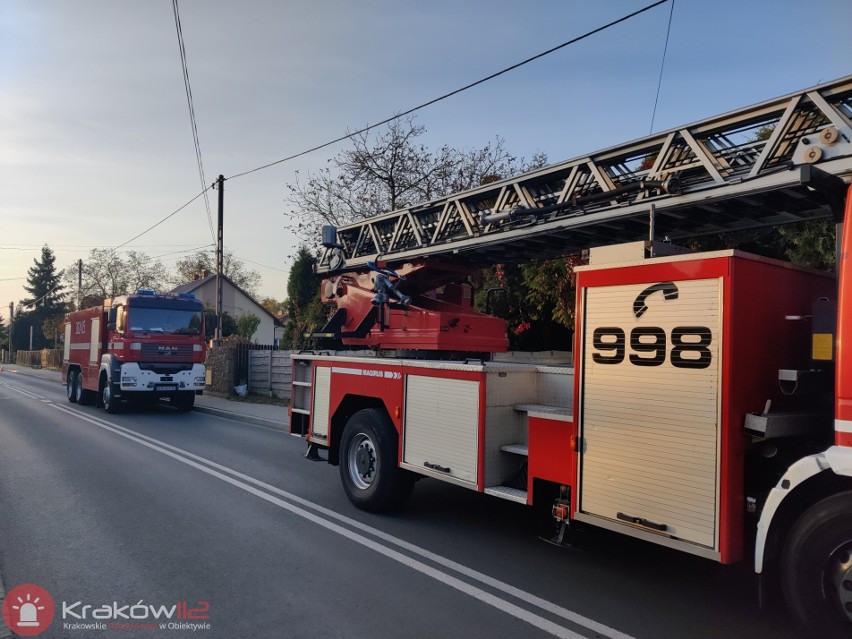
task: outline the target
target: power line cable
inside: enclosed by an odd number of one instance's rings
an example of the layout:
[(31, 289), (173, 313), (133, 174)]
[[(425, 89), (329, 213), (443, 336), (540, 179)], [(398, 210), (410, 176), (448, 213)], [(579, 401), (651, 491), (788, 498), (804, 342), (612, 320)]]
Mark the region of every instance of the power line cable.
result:
[(269, 269), (278, 271), (283, 272), (290, 272), (286, 269), (283, 269), (279, 267), (275, 267), (264, 264), (244, 258), (232, 253), (233, 256), (243, 261), (259, 266)]
[(383, 125), (432, 105), (498, 77), (527, 64), (617, 25), (660, 5), (670, 0), (659, 0), (647, 6), (592, 30), (563, 43), (452, 91), (378, 122), (306, 150), (266, 164), (230, 176), (225, 179), (235, 179), (303, 156), (330, 146)]
[(163, 223), (187, 207), (200, 197), (205, 194), (213, 187), (211, 185), (174, 211), (156, 223), (137, 235), (121, 244), (110, 249), (114, 251), (123, 247), (149, 232)]
[(671, 0), (670, 11), (663, 53), (661, 62), (656, 94), (652, 114), (649, 134), (653, 134), (655, 118), (659, 99), (667, 50), (670, 34), (675, 0)]
[[(190, 118), (192, 132), (200, 180), (203, 189), (206, 184), (206, 180), (204, 172), (196, 119), (187, 63), (185, 44), (182, 33), (182, 29), (179, 12), (178, 0), (173, 0), (173, 10), (180, 53), (183, 76)], [(215, 240), (216, 235), (214, 230), (209, 200), (206, 188), (203, 193), (209, 228), (210, 229), (211, 237)]]
[[(49, 296), (56, 290), (64, 287), (64, 282), (61, 281), (61, 274), (56, 276), (60, 278), (60, 281), (55, 286), (38, 299), (27, 304), (23, 305), (28, 308), (33, 308), (37, 306), (39, 302), (46, 299)], [(20, 279), (26, 279), (25, 277)]]
[(158, 259), (169, 256), (185, 254), (190, 253), (211, 247), (213, 244), (205, 244), (189, 249), (185, 249), (180, 251), (176, 251), (159, 255), (152, 256), (153, 259)]
[[(249, 170), (234, 174), (225, 179), (233, 179), (254, 173), (317, 151), (378, 127), (427, 107), (486, 82), (552, 53), (608, 29), (669, 1), (670, 0), (658, 0), (649, 5), (542, 52), (469, 84), (378, 122), (303, 151)], [(207, 193), (213, 186), (211, 185), (180, 207), (147, 229), (112, 249), (116, 250), (123, 247), (146, 234), (172, 217), (200, 197), (207, 197)]]
[[(8, 249), (11, 250), (41, 250), (45, 244), (7, 244), (5, 245), (0, 245), (0, 250)], [(79, 248), (103, 248), (103, 244), (95, 245), (63, 244), (56, 244), (50, 243), (51, 250), (63, 250), (70, 247)], [(136, 248), (142, 248), (185, 247), (192, 246), (192, 244), (184, 243), (180, 244), (163, 244), (137, 245)]]

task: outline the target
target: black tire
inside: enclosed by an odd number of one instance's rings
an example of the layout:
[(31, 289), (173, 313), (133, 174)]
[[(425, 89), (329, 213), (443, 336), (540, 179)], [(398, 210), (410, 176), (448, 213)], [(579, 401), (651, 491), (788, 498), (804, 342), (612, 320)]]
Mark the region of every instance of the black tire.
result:
[(395, 428), (384, 411), (377, 409), (364, 409), (354, 414), (348, 421), (343, 431), (340, 444), (339, 469), (344, 490), (352, 503), (360, 509), (370, 512), (386, 512), (400, 507), (411, 493), (414, 480), (412, 474), (398, 467), (398, 436)]
[(96, 404), (98, 399), (98, 395), (95, 391), (83, 389), (81, 399), (80, 397), (79, 403), (83, 405), (89, 405)]
[(115, 398), (113, 385), (108, 380), (103, 386), (101, 393), (101, 402), (106, 412), (112, 414), (119, 413), (121, 404), (119, 399)]
[(71, 370), (67, 372), (66, 383), (66, 394), (69, 402), (73, 403), (77, 403), (78, 399), (76, 395), (76, 387), (79, 376), (78, 372), (75, 370)]
[(77, 373), (74, 388), (74, 401), (80, 405), (87, 405), (91, 403), (91, 392), (84, 389), (83, 386), (83, 377), (81, 373)]
[(195, 399), (195, 394), (192, 390), (191, 392), (184, 392), (172, 397), (171, 402), (179, 411), (184, 412), (191, 410), (193, 408)]
[(852, 636), (852, 491), (846, 491), (821, 500), (811, 507), (796, 520), (785, 543), (782, 561), (782, 585), (786, 600), (796, 619), (808, 635), (825, 639)]

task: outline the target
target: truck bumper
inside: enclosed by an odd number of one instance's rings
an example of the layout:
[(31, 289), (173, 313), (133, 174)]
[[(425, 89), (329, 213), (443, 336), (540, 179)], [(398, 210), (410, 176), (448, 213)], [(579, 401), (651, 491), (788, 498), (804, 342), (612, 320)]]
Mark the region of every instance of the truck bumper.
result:
[(204, 364), (193, 364), (192, 369), (171, 373), (160, 374), (153, 371), (141, 369), (137, 363), (126, 363), (121, 366), (119, 385), (120, 393), (161, 393), (165, 395), (177, 392), (190, 392), (199, 393), (204, 390), (206, 380)]

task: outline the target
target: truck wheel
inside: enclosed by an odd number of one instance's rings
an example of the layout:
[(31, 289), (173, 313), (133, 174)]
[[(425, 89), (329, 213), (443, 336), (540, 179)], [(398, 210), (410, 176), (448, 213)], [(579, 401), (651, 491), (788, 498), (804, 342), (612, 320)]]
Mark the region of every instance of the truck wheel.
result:
[(173, 404), (179, 411), (184, 412), (191, 410), (194, 406), (195, 392), (184, 392), (172, 397), (171, 401)]
[(388, 511), (400, 507), (412, 490), (414, 476), (398, 467), (398, 435), (385, 412), (378, 409), (365, 409), (355, 413), (348, 421), (341, 436), (339, 469), (344, 490), (352, 503), (360, 509), (371, 512)]
[(782, 581), (785, 597), (797, 620), (810, 635), (824, 637), (852, 636), (852, 490), (819, 501), (798, 518), (791, 530), (784, 547), (782, 571)]
[(77, 403), (78, 399), (75, 392), (78, 376), (77, 370), (72, 370), (68, 372), (66, 380), (66, 392), (69, 402), (73, 403)]
[(104, 385), (102, 391), (102, 403), (104, 408), (107, 413), (114, 414), (118, 413), (120, 410), (120, 400), (118, 400), (113, 396), (112, 385), (108, 380)]
[(83, 387), (83, 378), (82, 374), (78, 373), (75, 376), (75, 380), (73, 392), (74, 398), (71, 400), (81, 405), (85, 405), (89, 403), (89, 396), (87, 391)]

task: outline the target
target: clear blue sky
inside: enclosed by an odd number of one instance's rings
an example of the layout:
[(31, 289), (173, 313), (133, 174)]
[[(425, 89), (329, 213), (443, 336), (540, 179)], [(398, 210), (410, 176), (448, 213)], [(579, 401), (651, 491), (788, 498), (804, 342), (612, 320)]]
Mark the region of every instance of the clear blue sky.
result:
[[(0, 4), (0, 315), (7, 318), (8, 302), (22, 300), (26, 273), (45, 242), (55, 250), (60, 269), (86, 256), (90, 248), (119, 246), (200, 192), (171, 3), (167, 0), (3, 0)], [(181, 16), (207, 182), (279, 159), (414, 106), (647, 5), (651, 1), (505, 0), (358, 0), (180, 0)], [(649, 134), (669, 10), (667, 3), (623, 24), (421, 112), (417, 120), (429, 130), (423, 141), (430, 146), (480, 147), (500, 135), (511, 152), (527, 158), (541, 150), (555, 163)], [(785, 94), (852, 73), (852, 3), (847, 0), (677, 0), (654, 130), (663, 130)], [(261, 294), (283, 299), (294, 239), (286, 233), (286, 183), (322, 166), (342, 145), (225, 184), (225, 245), (263, 275)], [(201, 199), (130, 246), (172, 265), (187, 250), (213, 242)]]

